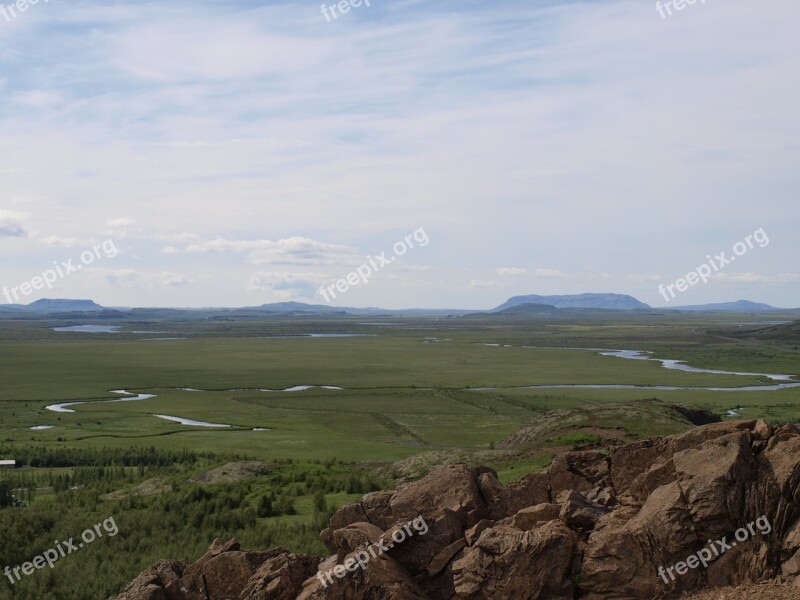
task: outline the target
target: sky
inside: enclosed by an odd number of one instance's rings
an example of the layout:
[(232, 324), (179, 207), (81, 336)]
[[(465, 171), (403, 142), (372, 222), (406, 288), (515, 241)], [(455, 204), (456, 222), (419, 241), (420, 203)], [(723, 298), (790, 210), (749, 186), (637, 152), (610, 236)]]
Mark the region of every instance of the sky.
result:
[[(0, 302), (28, 303), (39, 298), (90, 298), (106, 306), (250, 306), (289, 300), (343, 306), (491, 308), (519, 294), (626, 293), (657, 307), (748, 299), (785, 307), (800, 307), (800, 255), (798, 197), (800, 186), (800, 39), (797, 35), (800, 5), (796, 0), (700, 0), (679, 10), (648, 0), (567, 1), (365, 0), (333, 15), (318, 2), (41, 0), (22, 12), (0, 4), (0, 224)], [(724, 251), (736, 258), (672, 297), (660, 291)], [(734, 253), (749, 236), (746, 252)]]

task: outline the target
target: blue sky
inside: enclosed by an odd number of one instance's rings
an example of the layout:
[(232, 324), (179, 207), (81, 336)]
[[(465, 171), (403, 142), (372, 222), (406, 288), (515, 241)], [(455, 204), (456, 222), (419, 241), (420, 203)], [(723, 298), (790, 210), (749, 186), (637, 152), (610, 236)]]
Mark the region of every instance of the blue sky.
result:
[(422, 226), (431, 240), (338, 298), (335, 305), (490, 308), (512, 295), (611, 291), (631, 294), (652, 305), (665, 305), (657, 290), (761, 227), (769, 234), (769, 246), (753, 249), (711, 280), (680, 295), (681, 305), (748, 298), (781, 306), (800, 306), (800, 253), (797, 192), (800, 187), (800, 41), (796, 34), (800, 5), (792, 0), (707, 0), (662, 19), (650, 0), (574, 2), (371, 1), (328, 23), (316, 2), (103, 2), (44, 0), (8, 21), (0, 16), (0, 286), (15, 286), (111, 237), (120, 252), (27, 297), (90, 297), (106, 305), (234, 306), (289, 300), (324, 303), (314, 289), (333, 282)]

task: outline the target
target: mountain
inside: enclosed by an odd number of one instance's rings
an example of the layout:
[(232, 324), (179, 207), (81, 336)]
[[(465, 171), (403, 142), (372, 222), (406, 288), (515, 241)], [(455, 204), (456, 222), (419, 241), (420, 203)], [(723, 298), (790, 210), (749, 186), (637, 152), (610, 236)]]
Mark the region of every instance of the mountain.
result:
[(50, 299), (41, 299), (25, 306), (25, 311), (53, 313), (54, 312), (89, 312), (105, 309), (91, 300)]
[(494, 313), (498, 315), (513, 316), (538, 315), (547, 314), (551, 314), (559, 312), (559, 309), (552, 305), (544, 304), (525, 303), (521, 304), (518, 304)]
[(694, 311), (709, 311), (732, 312), (760, 312), (764, 311), (777, 310), (776, 308), (767, 304), (754, 302), (746, 300), (740, 300), (733, 302), (715, 303), (700, 305), (673, 307), (661, 307), (673, 310)]
[(243, 310), (252, 310), (276, 313), (297, 314), (343, 313), (349, 311), (349, 309), (338, 307), (333, 307), (325, 305), (314, 305), (296, 302), (280, 302), (267, 304), (255, 307), (249, 307)]
[(611, 293), (588, 293), (576, 295), (555, 295), (551, 296), (529, 295), (512, 297), (508, 301), (492, 310), (491, 312), (499, 312), (518, 305), (525, 304), (551, 305), (557, 308), (581, 308), (623, 310), (650, 309), (649, 305), (643, 303), (631, 296)]

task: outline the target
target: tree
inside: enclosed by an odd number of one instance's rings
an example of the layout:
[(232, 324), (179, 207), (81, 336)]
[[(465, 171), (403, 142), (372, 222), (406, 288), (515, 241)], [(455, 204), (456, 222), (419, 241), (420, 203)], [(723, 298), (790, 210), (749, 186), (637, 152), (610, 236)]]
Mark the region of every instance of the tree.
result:
[(0, 481), (0, 507), (6, 507), (14, 505), (14, 499), (11, 486), (8, 482)]

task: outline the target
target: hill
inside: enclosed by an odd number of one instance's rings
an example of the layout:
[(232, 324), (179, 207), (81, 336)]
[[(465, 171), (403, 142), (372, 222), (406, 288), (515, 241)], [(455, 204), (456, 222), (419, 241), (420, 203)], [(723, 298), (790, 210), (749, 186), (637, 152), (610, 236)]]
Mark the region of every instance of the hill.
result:
[(499, 312), (518, 305), (527, 304), (549, 305), (558, 308), (583, 308), (617, 310), (649, 309), (650, 306), (629, 295), (606, 293), (588, 293), (576, 295), (558, 295), (548, 296), (532, 295), (516, 296), (511, 298), (503, 304), (495, 308), (490, 312)]
[(755, 337), (760, 339), (782, 341), (794, 343), (800, 342), (800, 320), (751, 331), (741, 333), (747, 337)]
[(778, 310), (774, 307), (767, 304), (754, 302), (747, 300), (740, 300), (732, 302), (715, 303), (700, 305), (695, 305), (675, 307), (662, 307), (673, 310), (696, 311), (744, 312), (761, 312), (765, 311)]
[(36, 301), (29, 304), (24, 307), (26, 311), (53, 313), (57, 312), (61, 313), (66, 312), (89, 312), (93, 311), (104, 310), (104, 308), (91, 300), (52, 299), (51, 299), (44, 298)]

